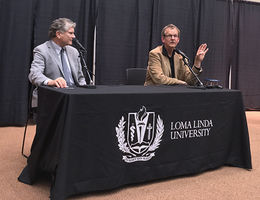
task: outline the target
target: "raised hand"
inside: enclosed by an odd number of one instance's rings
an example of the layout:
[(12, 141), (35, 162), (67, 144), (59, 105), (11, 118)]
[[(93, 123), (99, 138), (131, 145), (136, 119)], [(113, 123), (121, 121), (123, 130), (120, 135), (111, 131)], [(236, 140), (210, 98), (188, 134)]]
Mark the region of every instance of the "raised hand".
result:
[(195, 59), (194, 65), (198, 67), (201, 67), (196, 65), (200, 65), (209, 49), (207, 48), (207, 44), (205, 43), (203, 44), (201, 44), (198, 49), (196, 54)]

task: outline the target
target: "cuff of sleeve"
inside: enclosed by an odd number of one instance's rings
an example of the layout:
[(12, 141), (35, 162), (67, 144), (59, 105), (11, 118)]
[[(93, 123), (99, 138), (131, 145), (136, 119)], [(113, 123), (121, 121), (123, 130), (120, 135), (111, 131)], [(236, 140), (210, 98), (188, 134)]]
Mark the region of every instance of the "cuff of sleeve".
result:
[(46, 79), (43, 83), (43, 85), (46, 85), (47, 87), (49, 80), (50, 82), (50, 79)]
[(202, 71), (202, 67), (200, 68), (199, 68), (194, 65), (194, 68), (200, 72)]

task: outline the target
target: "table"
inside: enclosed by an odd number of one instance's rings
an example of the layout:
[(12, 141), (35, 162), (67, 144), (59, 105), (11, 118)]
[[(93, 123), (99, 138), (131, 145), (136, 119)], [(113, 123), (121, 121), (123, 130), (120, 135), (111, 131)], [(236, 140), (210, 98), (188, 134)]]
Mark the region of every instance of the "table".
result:
[(117, 86), (97, 86), (96, 89), (76, 88), (62, 89), (46, 87), (39, 87), (39, 108), (37, 128), (27, 165), (19, 176), (19, 181), (32, 185), (44, 173), (53, 174), (51, 192), (51, 199), (64, 199), (72, 195), (94, 191), (112, 189), (124, 185), (143, 182), (171, 177), (198, 173), (225, 165), (251, 169), (251, 157), (248, 130), (242, 99), (241, 92), (237, 90), (219, 89), (196, 89), (183, 86), (132, 86), (121, 85)]

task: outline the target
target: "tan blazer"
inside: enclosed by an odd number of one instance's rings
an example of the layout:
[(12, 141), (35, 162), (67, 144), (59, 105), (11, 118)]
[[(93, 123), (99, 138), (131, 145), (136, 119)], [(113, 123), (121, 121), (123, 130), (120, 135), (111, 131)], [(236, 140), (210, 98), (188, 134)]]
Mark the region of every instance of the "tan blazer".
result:
[[(172, 78), (171, 68), (169, 58), (162, 53), (163, 49), (163, 45), (157, 47), (149, 52), (149, 57), (147, 70), (145, 83), (144, 84), (145, 86), (150, 85), (156, 85), (167, 84), (165, 85), (181, 84), (181, 80), (186, 82), (190, 85), (194, 85), (197, 82), (196, 79), (189, 69), (188, 66), (184, 65), (184, 63), (182, 59), (182, 56), (176, 53), (175, 52), (174, 59), (175, 78)], [(201, 74), (202, 70), (203, 69), (199, 70), (194, 67), (193, 68), (193, 69), (196, 74)]]

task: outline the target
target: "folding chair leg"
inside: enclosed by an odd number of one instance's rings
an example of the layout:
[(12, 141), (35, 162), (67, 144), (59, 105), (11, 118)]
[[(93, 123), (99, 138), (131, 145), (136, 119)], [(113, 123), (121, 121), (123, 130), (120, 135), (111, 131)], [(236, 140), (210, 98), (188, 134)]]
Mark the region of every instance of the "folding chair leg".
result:
[(31, 106), (30, 106), (32, 99), (33, 88), (35, 87), (31, 86), (28, 100), (28, 113), (27, 120), (25, 126), (23, 139), (22, 144), (22, 148), (21, 153), (25, 158), (29, 158), (27, 157), (29, 156), (25, 155), (24, 151), (25, 141), (27, 130), (27, 128), (30, 116), (31, 110)]
[(23, 139), (22, 146), (22, 152), (21, 150), (22, 155), (26, 158), (28, 158), (28, 156), (24, 154), (25, 139), (26, 137), (27, 129), (29, 118), (29, 116), (28, 116), (25, 126)]

